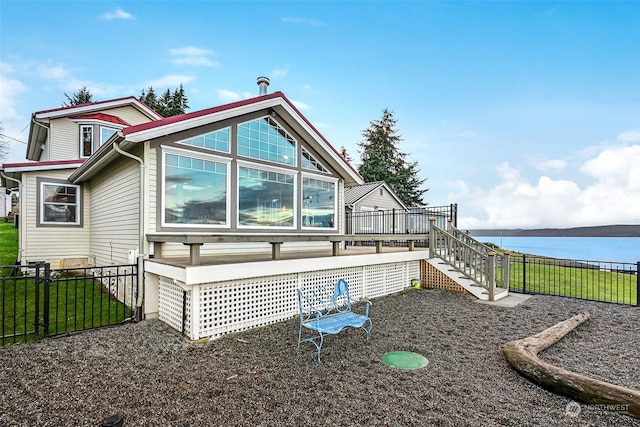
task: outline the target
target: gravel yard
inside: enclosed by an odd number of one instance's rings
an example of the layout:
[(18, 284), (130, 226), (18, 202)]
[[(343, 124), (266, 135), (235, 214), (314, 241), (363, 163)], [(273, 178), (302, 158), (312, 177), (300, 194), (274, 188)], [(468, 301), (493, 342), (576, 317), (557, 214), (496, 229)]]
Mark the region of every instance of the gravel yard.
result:
[[(317, 364), (314, 347), (306, 342), (297, 350), (297, 318), (204, 343), (188, 343), (176, 332), (159, 321), (148, 321), (0, 348), (0, 426), (99, 426), (104, 418), (115, 413), (123, 414), (125, 426), (352, 426), (522, 426), (531, 425), (592, 426), (640, 426), (640, 420), (581, 404), (579, 413), (566, 414), (570, 399), (552, 394), (518, 375), (505, 360), (501, 349), (506, 342), (531, 335), (581, 312), (591, 312), (591, 319), (541, 355), (544, 360), (599, 379), (640, 390), (640, 308), (537, 295), (511, 309), (476, 303), (472, 297), (437, 290), (415, 290), (373, 300), (370, 314), (374, 325), (370, 341), (366, 343), (362, 331), (352, 330), (326, 339), (322, 354), (323, 364)], [(420, 353), (430, 361), (427, 367), (417, 370), (401, 370), (387, 366), (379, 359), (384, 353), (398, 349)]]

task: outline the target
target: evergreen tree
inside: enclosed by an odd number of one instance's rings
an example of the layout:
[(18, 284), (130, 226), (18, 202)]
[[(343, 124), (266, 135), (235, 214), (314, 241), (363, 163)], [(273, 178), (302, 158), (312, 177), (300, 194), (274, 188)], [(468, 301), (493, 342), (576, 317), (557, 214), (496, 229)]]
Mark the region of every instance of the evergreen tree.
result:
[(152, 86), (150, 86), (145, 93), (145, 89), (142, 90), (140, 95), (139, 100), (155, 111), (157, 111), (157, 107), (158, 101), (157, 96)]
[(347, 151), (347, 149), (343, 146), (341, 146), (340, 151), (339, 149), (340, 154), (347, 162), (352, 163), (354, 160), (351, 156)]
[(362, 151), (361, 155), (362, 163), (358, 169), (365, 182), (385, 181), (393, 190), (406, 206), (424, 205), (423, 194), (429, 190), (419, 188), (427, 179), (420, 179), (418, 175), (420, 171), (417, 162), (408, 162), (406, 158), (407, 154), (401, 151), (398, 147), (402, 139), (395, 128), (397, 121), (389, 109), (384, 109), (380, 120), (374, 120), (370, 122), (370, 127), (362, 132), (364, 140), (358, 143)]
[(69, 96), (66, 92), (64, 94), (67, 99), (67, 102), (63, 102), (62, 106), (66, 107), (80, 105), (94, 102), (93, 100), (93, 96), (85, 85), (83, 87), (73, 94), (73, 96)]
[(159, 114), (164, 117), (169, 117), (185, 113), (188, 108), (188, 101), (182, 84), (172, 92), (168, 88), (159, 97), (151, 85), (146, 91), (143, 89), (139, 98), (140, 100)]

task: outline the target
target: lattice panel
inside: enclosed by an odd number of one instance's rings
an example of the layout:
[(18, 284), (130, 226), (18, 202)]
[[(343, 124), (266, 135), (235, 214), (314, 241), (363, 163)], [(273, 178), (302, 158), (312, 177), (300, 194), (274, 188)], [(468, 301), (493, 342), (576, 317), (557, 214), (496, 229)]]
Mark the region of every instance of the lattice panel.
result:
[(370, 298), (379, 297), (385, 295), (386, 282), (385, 271), (386, 265), (384, 264), (365, 266), (363, 269), (364, 281), (366, 284), (365, 293), (365, 297)]
[(468, 291), (424, 260), (420, 261), (422, 270), (421, 277), (423, 277), (423, 287), (430, 289), (438, 289), (471, 295)]
[(409, 286), (410, 286), (410, 279), (407, 272), (407, 263), (403, 262), (399, 263), (387, 264), (385, 272), (385, 295), (386, 295), (401, 291)]
[(422, 281), (424, 280), (421, 274), (420, 267), (420, 261), (413, 261), (411, 262), (407, 262), (407, 268), (409, 283), (413, 279), (418, 279)]
[[(183, 302), (184, 294), (182, 288), (174, 284), (172, 279), (160, 276), (159, 279), (159, 319), (178, 331), (182, 331)], [(187, 307), (186, 313), (190, 313), (190, 307)]]
[(295, 291), (298, 285), (297, 274), (273, 276), (221, 283), (201, 285), (198, 294), (198, 316), (199, 320), (198, 331), (199, 337), (209, 337), (216, 338), (229, 333), (266, 325), (290, 318), (297, 313), (297, 303), (295, 297)]

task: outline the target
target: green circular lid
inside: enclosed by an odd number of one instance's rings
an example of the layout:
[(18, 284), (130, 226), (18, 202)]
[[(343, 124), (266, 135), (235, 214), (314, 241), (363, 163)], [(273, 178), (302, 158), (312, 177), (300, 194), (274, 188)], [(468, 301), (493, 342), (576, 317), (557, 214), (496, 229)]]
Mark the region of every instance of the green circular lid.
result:
[(381, 359), (386, 364), (399, 369), (419, 369), (427, 366), (428, 360), (423, 356), (414, 352), (402, 351), (396, 351), (390, 352), (384, 354)]

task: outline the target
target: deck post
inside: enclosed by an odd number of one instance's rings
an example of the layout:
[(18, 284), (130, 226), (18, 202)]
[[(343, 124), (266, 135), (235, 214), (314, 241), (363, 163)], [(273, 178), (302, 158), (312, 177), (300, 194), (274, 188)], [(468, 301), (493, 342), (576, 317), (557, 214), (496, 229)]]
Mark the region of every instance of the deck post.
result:
[(190, 254), (190, 264), (195, 266), (200, 265), (200, 246), (204, 245), (202, 244), (204, 243), (184, 243), (184, 244), (189, 246)]
[(280, 247), (282, 243), (283, 242), (270, 242), (272, 246), (272, 260), (279, 260), (280, 258)]
[(340, 249), (341, 241), (333, 241), (332, 244), (332, 255), (334, 256), (338, 256), (340, 251)]
[(382, 241), (378, 240), (376, 242), (375, 240), (376, 252), (377, 253), (382, 253)]
[(436, 218), (434, 217), (429, 217), (429, 258), (431, 259), (435, 258), (436, 250), (436, 241), (435, 222)]
[(487, 273), (488, 289), (488, 301), (495, 301), (495, 260), (496, 252), (488, 252), (488, 269)]

